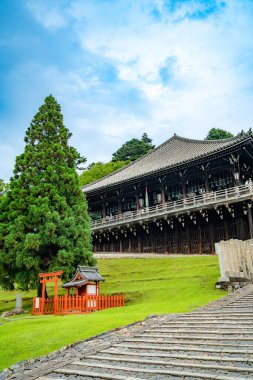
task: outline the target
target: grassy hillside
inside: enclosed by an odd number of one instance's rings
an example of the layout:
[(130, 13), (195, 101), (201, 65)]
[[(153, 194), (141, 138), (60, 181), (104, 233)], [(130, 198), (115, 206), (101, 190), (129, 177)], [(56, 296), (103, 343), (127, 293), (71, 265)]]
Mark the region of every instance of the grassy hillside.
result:
[[(101, 292), (105, 294), (114, 294), (124, 292), (126, 301), (126, 307), (111, 309), (84, 315), (58, 316), (42, 316), (34, 317), (29, 315), (9, 318), (8, 322), (0, 319), (0, 369), (8, 366), (18, 361), (45, 354), (77, 340), (83, 339), (119, 326), (143, 319), (150, 314), (184, 312), (192, 310), (224, 295), (222, 291), (215, 290), (214, 285), (219, 275), (218, 260), (216, 256), (188, 257), (153, 259), (116, 259), (98, 260), (100, 273), (106, 278), (106, 282), (101, 286)], [(15, 298), (15, 292), (8, 292), (0, 291), (0, 306), (2, 310), (13, 307)], [(26, 308), (31, 307), (31, 298), (35, 292), (25, 292), (23, 296)]]

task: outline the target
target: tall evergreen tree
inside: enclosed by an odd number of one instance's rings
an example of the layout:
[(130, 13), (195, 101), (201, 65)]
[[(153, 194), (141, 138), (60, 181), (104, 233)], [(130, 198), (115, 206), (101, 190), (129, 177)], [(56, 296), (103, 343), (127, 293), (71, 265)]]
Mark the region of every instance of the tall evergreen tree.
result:
[(13, 177), (10, 182), (10, 187), (0, 206), (0, 283), (5, 288), (13, 288), (14, 282), (24, 289), (37, 285), (37, 273), (62, 269), (66, 279), (72, 274), (78, 264), (92, 265), (94, 261), (91, 250), (91, 242), (90, 221), (87, 210), (87, 203), (84, 195), (80, 190), (76, 168), (80, 164), (85, 161), (74, 148), (67, 144), (71, 134), (68, 129), (64, 126), (60, 106), (50, 95), (39, 109), (26, 133), (24, 153), (16, 158)]

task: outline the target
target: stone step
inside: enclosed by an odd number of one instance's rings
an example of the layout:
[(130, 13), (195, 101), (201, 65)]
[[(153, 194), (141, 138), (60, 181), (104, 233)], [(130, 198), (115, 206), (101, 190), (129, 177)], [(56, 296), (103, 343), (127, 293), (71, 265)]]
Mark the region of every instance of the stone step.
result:
[[(197, 342), (192, 341), (189, 337), (189, 341), (184, 340), (183, 345), (200, 346), (205, 346), (208, 344), (208, 346), (212, 347), (229, 347), (236, 348), (237, 350), (238, 347), (253, 350), (253, 344), (240, 344), (242, 343), (237, 341), (234, 343), (209, 342), (211, 341), (200, 343), (202, 342), (197, 341)], [(150, 337), (148, 338), (150, 339), (138, 337), (140, 338), (131, 338), (125, 339), (123, 345), (126, 341), (126, 343), (133, 342), (141, 344), (146, 343), (156, 343), (170, 345), (174, 344), (178, 345), (179, 343), (181, 344), (183, 343), (177, 340), (169, 340), (161, 339), (159, 340), (155, 337)], [(200, 351), (202, 348), (200, 347)]]
[(177, 367), (180, 369), (181, 367), (185, 368), (211, 370), (230, 372), (240, 372), (253, 373), (253, 368), (248, 366), (232, 365), (229, 365), (225, 362), (221, 364), (211, 363), (206, 364), (202, 363), (195, 363), (187, 361), (160, 360), (152, 358), (152, 360), (148, 359), (128, 357), (120, 355), (119, 357), (115, 356), (111, 356), (104, 354), (97, 354), (95, 355), (90, 355), (86, 356), (86, 360), (91, 360), (96, 362), (99, 361), (114, 362), (132, 363), (143, 365), (156, 366), (162, 366)]
[(227, 313), (231, 311), (242, 312), (249, 312), (249, 314), (252, 310), (253, 312), (253, 307), (245, 306), (234, 305), (230, 305), (226, 307), (222, 310), (223, 313)]
[[(180, 342), (175, 342), (174, 345), (170, 343), (170, 344), (164, 347), (160, 343), (154, 344), (148, 344), (150, 345), (142, 344), (121, 343), (111, 346), (114, 348), (121, 347), (129, 349), (129, 348), (141, 350), (145, 350), (166, 351), (177, 351), (200, 352), (206, 352), (218, 354), (219, 353), (243, 355), (252, 355), (253, 353), (253, 349), (240, 349), (240, 351), (236, 345), (234, 349), (230, 349), (226, 347), (218, 348), (220, 349), (215, 348), (205, 347), (185, 347), (185, 342), (182, 343), (184, 344), (180, 344)], [(206, 343), (202, 343), (202, 345), (206, 345)]]
[[(156, 368), (141, 367), (141, 363), (136, 360), (128, 361), (131, 365), (113, 364), (105, 363), (90, 361), (76, 361), (71, 364), (72, 368), (67, 368), (56, 370), (55, 369), (55, 373), (58, 373), (70, 375), (82, 375), (79, 367), (86, 367), (86, 371), (89, 367), (92, 371), (100, 369), (103, 374), (109, 374), (113, 377), (114, 373), (115, 374), (125, 375), (125, 373), (130, 372), (132, 376), (136, 377), (136, 374), (142, 373), (142, 377), (145, 373), (145, 378), (152, 379), (157, 378), (157, 375), (165, 375), (164, 378), (171, 376), (177, 377), (180, 379), (189, 377), (196, 379), (230, 380), (238, 380), (238, 371), (234, 371), (235, 375), (231, 374), (231, 372), (228, 376), (221, 373), (217, 373), (217, 369), (212, 373), (204, 367), (199, 368), (197, 365), (194, 370), (188, 369), (184, 367), (176, 368), (161, 368), (161, 364), (155, 366), (151, 361), (150, 365)], [(240, 374), (239, 379), (249, 379), (247, 371), (243, 371), (245, 375)], [(146, 375), (154, 375), (151, 377), (146, 377)], [(132, 366), (135, 362), (136, 366)], [(98, 372), (99, 377), (101, 372)]]
[[(201, 317), (202, 316), (206, 318), (208, 318), (209, 316), (210, 319), (216, 316), (222, 317), (222, 318), (227, 316), (229, 317), (230, 315), (228, 314), (224, 313), (224, 311), (226, 308), (224, 307), (221, 312), (219, 309), (218, 311), (214, 311), (211, 313), (206, 314), (200, 313), (193, 313), (189, 314), (190, 317), (195, 316)], [(241, 318), (244, 317), (253, 317), (253, 309), (252, 312), (250, 311), (245, 312), (243, 309), (242, 311), (238, 310), (239, 311), (234, 312), (231, 315), (232, 316), (234, 317), (237, 316)], [(184, 317), (184, 318), (187, 317), (187, 313)]]
[[(148, 333), (144, 333), (142, 334), (137, 334), (134, 336), (139, 337), (143, 337), (147, 338), (154, 337), (152, 338), (174, 339), (172, 338), (179, 340), (187, 340), (204, 341), (202, 342), (209, 341), (223, 342), (225, 341), (229, 342), (230, 341), (235, 341), (235, 338), (233, 337), (208, 336), (204, 335), (192, 335), (190, 338), (189, 335), (183, 335), (163, 334), (158, 334), (160, 333), (154, 334)], [(240, 338), (240, 342), (253, 342), (253, 336), (249, 337), (244, 337)]]
[[(70, 379), (69, 377), (70, 375), (79, 376), (85, 377), (85, 379), (90, 378), (100, 379), (119, 380), (146, 380), (145, 378), (126, 376), (122, 376), (114, 374), (98, 373), (99, 372), (81, 370), (63, 369), (59, 369), (54, 372), (64, 375), (67, 375), (67, 379), (71, 380)], [(63, 377), (59, 378), (42, 378), (41, 380), (61, 380), (65, 379)]]
[[(220, 335), (220, 334), (225, 335), (241, 335), (246, 336), (244, 335), (249, 335), (249, 333), (253, 332), (253, 328), (249, 328), (249, 327), (245, 329), (238, 327), (231, 329), (231, 327), (224, 328), (220, 326), (218, 327), (213, 326), (209, 326), (209, 328), (212, 327), (214, 328), (211, 330), (204, 330), (205, 334)], [(185, 333), (194, 334), (199, 332), (196, 330), (201, 330), (202, 333), (203, 331), (203, 326), (194, 326), (194, 331), (187, 326), (178, 328), (168, 328), (167, 326), (163, 328), (161, 327), (155, 327), (149, 330), (151, 333), (156, 332), (163, 333), (163, 332), (167, 333), (171, 333), (175, 334), (180, 333)]]
[[(155, 352), (149, 353), (151, 352), (139, 352), (126, 350), (110, 349), (106, 349), (100, 352), (105, 354), (121, 356), (122, 355), (132, 357), (132, 356), (139, 357), (152, 357), (172, 359), (182, 360), (182, 359), (190, 361), (192, 360), (196, 361), (196, 360), (208, 362), (212, 361), (222, 363), (222, 362), (226, 363), (228, 362), (235, 363), (242, 363), (251, 365), (253, 362), (253, 358), (247, 358), (233, 356), (233, 357), (229, 356), (215, 355), (217, 356), (203, 355), (198, 355), (192, 354), (194, 355), (175, 353), (163, 353), (159, 352), (159, 353)], [(135, 348), (138, 350), (138, 347)]]
[(164, 323), (168, 323), (172, 322), (172, 323), (184, 321), (185, 322), (191, 321), (194, 322), (207, 322), (209, 323), (214, 322), (218, 322), (222, 321), (224, 323), (234, 322), (237, 323), (253, 323), (253, 318), (245, 317), (246, 318), (230, 317), (224, 317), (226, 316), (219, 318), (210, 318), (212, 317), (206, 318), (199, 317), (185, 318), (178, 318), (172, 321), (167, 321)]
[[(221, 310), (214, 311), (211, 313), (206, 314), (200, 313), (194, 313), (188, 314), (189, 317), (196, 316), (200, 317), (202, 316), (206, 318), (222, 317), (222, 318), (227, 316), (228, 317), (232, 316), (234, 317), (245, 318), (249, 317), (252, 318), (253, 309), (248, 311), (249, 310), (238, 310), (233, 312), (233, 314), (226, 313), (223, 311), (227, 309), (225, 307)], [(186, 315), (183, 317), (187, 317), (188, 316)]]
[(253, 305), (245, 304), (240, 303), (242, 304), (233, 303), (235, 304), (230, 304), (223, 308), (225, 309), (222, 310), (234, 307), (235, 308), (241, 309), (243, 312), (245, 308), (250, 309), (252, 309), (253, 307)]
[(164, 322), (163, 324), (159, 324), (154, 328), (168, 327), (175, 328), (179, 328), (185, 325), (185, 326), (190, 327), (190, 326), (198, 328), (202, 328), (207, 326), (211, 327), (212, 326), (218, 326), (218, 327), (222, 326), (223, 329), (239, 328), (242, 329), (249, 329), (253, 330), (253, 323), (251, 322), (246, 323), (246, 322), (241, 323), (235, 322), (227, 322), (213, 321), (212, 321), (211, 325), (209, 321), (196, 321), (194, 322), (184, 321), (183, 320), (179, 322)]
[(53, 377), (43, 376), (36, 379), (37, 380), (53, 380), (51, 379), (56, 380), (63, 380), (63, 378), (61, 377)]

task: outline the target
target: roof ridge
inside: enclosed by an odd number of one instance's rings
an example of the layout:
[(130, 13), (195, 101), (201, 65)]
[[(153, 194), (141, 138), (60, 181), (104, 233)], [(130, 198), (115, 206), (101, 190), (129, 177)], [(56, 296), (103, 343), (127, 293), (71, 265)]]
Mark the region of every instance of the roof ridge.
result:
[(189, 142), (194, 142), (209, 143), (218, 143), (231, 142), (236, 140), (240, 140), (244, 137), (246, 137), (247, 133), (242, 134), (244, 135), (238, 134), (235, 136), (229, 138), (219, 139), (209, 139), (211, 140), (203, 139), (197, 139), (189, 138), (181, 136), (174, 134), (173, 138), (174, 137), (175, 137), (179, 140)]

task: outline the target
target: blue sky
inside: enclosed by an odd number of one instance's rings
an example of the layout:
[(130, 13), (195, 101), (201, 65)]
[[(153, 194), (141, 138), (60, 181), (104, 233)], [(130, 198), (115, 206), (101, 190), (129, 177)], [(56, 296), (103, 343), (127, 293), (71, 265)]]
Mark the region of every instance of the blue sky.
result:
[(146, 131), (157, 146), (175, 133), (192, 138), (204, 138), (212, 127), (223, 128), (235, 133), (253, 126), (253, 0), (245, 0), (50, 0), (0, 0), (0, 177), (8, 181), (11, 174), (16, 156), (23, 151), (25, 131), (46, 96), (52, 94), (62, 106), (65, 124), (73, 134), (71, 142), (89, 162), (110, 160), (112, 153), (126, 141), (134, 137), (139, 138)]

